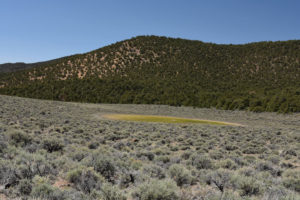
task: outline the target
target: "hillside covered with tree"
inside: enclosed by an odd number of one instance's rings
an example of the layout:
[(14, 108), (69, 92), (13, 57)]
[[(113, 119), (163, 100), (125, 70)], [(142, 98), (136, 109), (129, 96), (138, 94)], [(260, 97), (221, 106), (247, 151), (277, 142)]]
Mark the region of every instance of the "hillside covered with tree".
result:
[(152, 36), (141, 36), (123, 41), (83, 54), (75, 55), (37, 64), (32, 68), (6, 73), (0, 73), (0, 94), (14, 95), (34, 98), (97, 103), (120, 103), (181, 105), (199, 107), (214, 107), (222, 109), (236, 109), (256, 111), (293, 112), (300, 112), (300, 41), (263, 42), (240, 45), (223, 45), (180, 39)]

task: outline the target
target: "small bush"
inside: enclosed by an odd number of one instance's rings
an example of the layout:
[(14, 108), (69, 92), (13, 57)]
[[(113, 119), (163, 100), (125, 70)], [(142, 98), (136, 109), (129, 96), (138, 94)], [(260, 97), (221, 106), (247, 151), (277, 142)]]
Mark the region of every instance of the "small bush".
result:
[(170, 162), (170, 157), (166, 155), (164, 156), (160, 155), (162, 156), (157, 156), (155, 159), (156, 161), (161, 162), (165, 164), (169, 162)]
[(210, 157), (211, 158), (215, 160), (218, 160), (223, 158), (224, 156), (225, 155), (221, 152), (217, 151), (213, 151), (209, 153)]
[(94, 168), (94, 170), (101, 174), (104, 178), (111, 182), (115, 181), (114, 180), (114, 177), (116, 173), (116, 168), (113, 161), (109, 158), (105, 156), (100, 156), (95, 159), (92, 164)]
[(44, 155), (38, 154), (33, 154), (25, 152), (21, 154), (20, 155), (16, 160), (18, 162), (17, 171), (18, 169), (18, 174), (23, 178), (32, 179), (35, 175), (44, 176), (51, 174), (54, 175), (58, 174), (57, 170), (52, 165), (45, 157)]
[(242, 177), (240, 178), (239, 187), (241, 191), (240, 195), (243, 196), (247, 196), (258, 195), (261, 191), (260, 185), (258, 183), (254, 178), (246, 177)]
[(149, 160), (151, 161), (154, 160), (155, 154), (151, 152), (141, 152), (137, 154), (137, 157), (140, 158), (145, 157)]
[(100, 199), (103, 200), (125, 200), (127, 199), (124, 195), (117, 187), (110, 184), (103, 184), (103, 186), (101, 188)]
[(275, 155), (273, 155), (269, 157), (268, 160), (274, 164), (277, 165), (280, 163), (280, 157)]
[(267, 171), (274, 176), (281, 176), (282, 171), (281, 169), (277, 167), (277, 168), (272, 166), (272, 163), (268, 162), (260, 162), (256, 165), (256, 169), (259, 171)]
[(187, 160), (189, 159), (192, 153), (190, 152), (189, 152), (186, 151), (182, 153), (181, 156), (182, 159)]
[(249, 146), (251, 147), (247, 147), (241, 151), (245, 154), (258, 154), (263, 153), (264, 149), (263, 151), (263, 148), (255, 147)]
[(58, 141), (53, 139), (51, 140), (46, 139), (48, 140), (44, 140), (43, 143), (43, 148), (49, 152), (50, 153), (57, 151), (61, 151), (63, 148), (65, 146)]
[(198, 155), (192, 159), (192, 165), (196, 167), (198, 169), (212, 169), (214, 167), (213, 164), (212, 160), (208, 157), (204, 155)]
[(283, 173), (283, 184), (286, 188), (297, 191), (298, 192), (300, 192), (300, 171), (298, 170), (288, 170)]
[(4, 161), (0, 159), (0, 185), (4, 185), (6, 188), (9, 187), (13, 186), (17, 184), (19, 180), (19, 176), (18, 178), (17, 173), (16, 166), (15, 166), (9, 162), (5, 161)]
[(65, 193), (54, 187), (48, 183), (47, 179), (44, 178), (39, 176), (35, 176), (33, 180), (34, 184), (32, 191), (30, 195), (31, 196), (35, 198), (45, 199), (50, 200), (63, 200), (67, 199)]
[(282, 153), (282, 155), (287, 156), (293, 156), (297, 157), (297, 153), (296, 150), (292, 149), (289, 149), (285, 151)]
[(243, 157), (238, 156), (234, 156), (230, 158), (239, 166), (243, 166), (247, 165), (247, 161), (246, 163), (245, 159), (241, 158)]
[(242, 167), (244, 168), (240, 168), (238, 171), (238, 173), (244, 176), (251, 177), (255, 175), (257, 173), (253, 168), (249, 167)]
[(256, 159), (256, 157), (251, 155), (252, 156), (248, 155), (243, 158), (247, 161), (247, 162), (251, 164), (254, 163), (255, 163)]
[(220, 161), (219, 165), (222, 169), (223, 168), (234, 170), (238, 167), (237, 166), (234, 161), (233, 161), (230, 159), (226, 159), (221, 161)]
[(226, 187), (227, 188), (229, 186), (231, 174), (229, 170), (219, 169), (219, 170), (212, 172), (208, 175), (208, 181), (212, 184), (213, 184), (223, 193)]
[(4, 153), (5, 149), (6, 149), (8, 144), (6, 142), (2, 141), (0, 141), (0, 154), (3, 153)]
[(238, 149), (238, 147), (234, 145), (230, 144), (228, 144), (225, 146), (225, 150), (229, 151), (233, 151)]
[(86, 152), (82, 152), (78, 151), (79, 152), (75, 152), (72, 156), (72, 159), (75, 161), (79, 162), (84, 159), (87, 155), (87, 153)]
[(40, 147), (37, 143), (33, 143), (28, 145), (23, 149), (30, 153), (34, 153), (41, 148)]
[(88, 168), (89, 169), (80, 169), (80, 168), (69, 172), (68, 175), (68, 180), (72, 183), (74, 184), (77, 189), (82, 191), (85, 193), (92, 193), (90, 192), (94, 189), (100, 189), (101, 184), (103, 181), (99, 175), (92, 169)]
[(91, 142), (88, 146), (89, 149), (97, 149), (99, 147), (99, 143), (97, 142)]
[(270, 187), (264, 192), (263, 199), (266, 200), (295, 200), (295, 198), (294, 198), (288, 194), (288, 191), (284, 190), (286, 189), (281, 187), (276, 186), (272, 186)]
[(272, 164), (267, 162), (260, 162), (256, 165), (256, 169), (259, 171), (272, 171), (273, 169)]
[(22, 181), (21, 179), (18, 185), (18, 190), (21, 195), (29, 195), (31, 193), (32, 189), (32, 184), (30, 180), (26, 179), (22, 179)]
[(156, 165), (147, 165), (143, 168), (143, 172), (147, 174), (152, 178), (155, 178), (162, 179), (166, 177), (164, 170), (164, 169)]
[(32, 139), (33, 138), (29, 135), (21, 131), (15, 131), (10, 134), (10, 139), (13, 145), (18, 146), (26, 146), (26, 145), (31, 143)]
[(47, 183), (43, 183), (43, 184), (36, 185), (32, 190), (31, 196), (35, 198), (45, 199), (50, 200), (63, 200), (67, 199), (67, 198), (64, 192), (60, 191), (59, 189), (55, 188), (51, 185)]
[(179, 193), (178, 195), (179, 188), (177, 188), (176, 183), (172, 181), (167, 179), (165, 180), (160, 180), (152, 179), (152, 180), (139, 186), (137, 190), (133, 195), (136, 199), (141, 200), (178, 200), (179, 198)]
[(54, 192), (55, 188), (49, 184), (45, 183), (41, 184), (40, 184), (33, 188), (32, 195), (33, 197), (46, 198), (48, 199), (50, 195), (51, 196)]
[(123, 188), (125, 188), (129, 187), (129, 185), (135, 182), (135, 178), (134, 174), (130, 173), (124, 173), (121, 178), (120, 182), (120, 186)]
[(192, 177), (190, 171), (188, 170), (183, 166), (179, 164), (175, 164), (171, 166), (170, 165), (169, 172), (170, 176), (177, 184), (177, 186), (181, 186), (180, 187), (187, 184), (191, 184), (192, 180)]

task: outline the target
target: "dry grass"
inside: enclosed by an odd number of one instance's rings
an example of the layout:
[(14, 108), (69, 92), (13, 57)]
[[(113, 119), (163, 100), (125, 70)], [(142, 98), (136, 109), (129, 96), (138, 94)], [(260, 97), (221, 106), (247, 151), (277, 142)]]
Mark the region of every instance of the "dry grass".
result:
[(123, 114), (108, 114), (103, 116), (106, 118), (116, 120), (134, 121), (143, 122), (148, 122), (167, 123), (187, 123), (200, 124), (219, 125), (239, 126), (243, 126), (241, 124), (226, 122), (219, 121), (205, 120), (196, 119), (184, 118), (175, 117), (165, 116), (145, 115), (124, 114)]

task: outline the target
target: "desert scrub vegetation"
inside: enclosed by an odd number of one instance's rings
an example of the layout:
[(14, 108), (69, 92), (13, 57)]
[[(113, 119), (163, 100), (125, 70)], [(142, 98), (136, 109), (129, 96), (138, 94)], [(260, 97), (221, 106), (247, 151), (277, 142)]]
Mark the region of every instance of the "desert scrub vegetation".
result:
[[(161, 200), (176, 199), (181, 200), (206, 199), (210, 200), (221, 199), (240, 200), (244, 199), (255, 200), (298, 200), (300, 196), (299, 186), (300, 156), (300, 114), (253, 113), (240, 111), (223, 111), (212, 109), (197, 109), (186, 107), (175, 107), (152, 105), (135, 105), (83, 104), (36, 100), (4, 96), (0, 96), (1, 105), (0, 110), (0, 198), (10, 199), (87, 200), (101, 199), (114, 200), (132, 199), (139, 200), (157, 199)], [(176, 124), (110, 120), (102, 116), (109, 113), (159, 115), (235, 122), (246, 126), (217, 126), (206, 124)]]

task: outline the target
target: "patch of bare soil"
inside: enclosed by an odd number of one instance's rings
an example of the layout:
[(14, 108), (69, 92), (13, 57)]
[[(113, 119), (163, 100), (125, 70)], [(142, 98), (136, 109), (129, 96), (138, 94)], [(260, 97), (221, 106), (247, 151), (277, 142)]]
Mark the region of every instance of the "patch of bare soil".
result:
[(60, 189), (64, 189), (64, 188), (72, 186), (71, 185), (71, 183), (66, 180), (65, 180), (61, 178), (60, 178), (52, 185), (55, 187)]

